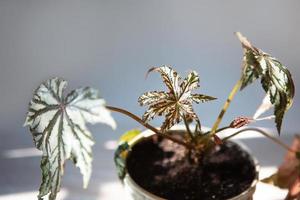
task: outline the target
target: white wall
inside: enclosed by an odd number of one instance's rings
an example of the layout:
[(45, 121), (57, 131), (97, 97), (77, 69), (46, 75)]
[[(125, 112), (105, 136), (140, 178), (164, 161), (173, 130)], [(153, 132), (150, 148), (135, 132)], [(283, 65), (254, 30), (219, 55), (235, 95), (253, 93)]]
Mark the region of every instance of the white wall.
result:
[[(158, 0), (86, 1), (72, 0), (66, 1), (18, 0), (0, 0), (0, 132), (9, 132), (14, 135), (28, 131), (22, 127), (28, 103), (32, 96), (33, 91), (41, 81), (54, 76), (63, 77), (69, 81), (70, 88), (89, 85), (99, 88), (109, 104), (126, 108), (140, 115), (145, 110), (137, 105), (137, 97), (145, 91), (159, 89), (163, 86), (157, 74), (153, 74), (145, 81), (144, 76), (147, 69), (152, 65), (172, 64), (182, 75), (192, 68), (200, 72), (201, 88), (199, 92), (218, 97), (219, 101), (195, 106), (203, 124), (211, 126), (231, 88), (239, 77), (242, 52), (238, 41), (233, 34), (234, 31), (241, 31), (259, 47), (277, 57), (290, 68), (296, 83), (296, 97), (294, 107), (287, 113), (283, 126), (283, 132), (293, 133), (300, 129), (299, 121), (300, 100), (298, 96), (300, 85), (300, 50), (299, 26), (300, 22), (300, 1), (284, 0), (263, 1), (259, 0), (245, 1), (204, 1)], [(250, 87), (238, 95), (227, 114), (224, 123), (239, 115), (252, 115), (263, 96), (261, 87)], [(134, 122), (118, 115), (114, 115), (121, 124), (137, 126)], [(266, 123), (269, 127), (274, 127), (273, 123)]]

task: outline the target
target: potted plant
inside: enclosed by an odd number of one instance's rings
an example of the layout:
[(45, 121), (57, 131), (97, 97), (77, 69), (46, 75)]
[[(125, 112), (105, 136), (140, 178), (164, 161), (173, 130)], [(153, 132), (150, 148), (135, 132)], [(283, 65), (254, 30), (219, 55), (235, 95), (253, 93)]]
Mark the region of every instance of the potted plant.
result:
[[(42, 181), (38, 198), (54, 200), (59, 192), (63, 173), (66, 160), (71, 160), (80, 170), (83, 176), (83, 186), (87, 187), (91, 174), (93, 138), (85, 123), (105, 123), (115, 129), (116, 124), (110, 113), (112, 111), (124, 114), (138, 122), (148, 130), (143, 132), (136, 130), (129, 131), (122, 136), (118, 147), (115, 152), (115, 162), (119, 176), (133, 199), (251, 199), (258, 179), (258, 166), (256, 161), (244, 147), (229, 140), (234, 136), (246, 130), (254, 130), (261, 133), (289, 151), (293, 156), (294, 165), (289, 165), (289, 169), (297, 174), (298, 179), (292, 181), (284, 187), (291, 187), (298, 183), (299, 175), (298, 167), (299, 149), (290, 148), (279, 140), (260, 129), (254, 128), (238, 129), (255, 121), (275, 118), (276, 126), (279, 134), (285, 112), (291, 107), (294, 94), (294, 86), (290, 71), (275, 58), (255, 47), (244, 37), (240, 33), (236, 33), (242, 45), (244, 52), (241, 77), (234, 86), (212, 128), (207, 130), (201, 127), (200, 121), (191, 104), (214, 100), (216, 98), (192, 92), (199, 87), (199, 75), (194, 71), (190, 72), (185, 79), (181, 79), (178, 73), (169, 66), (153, 67), (147, 73), (159, 72), (168, 90), (147, 92), (138, 98), (138, 102), (143, 106), (147, 106), (147, 110), (141, 118), (124, 109), (106, 105), (104, 99), (100, 97), (98, 90), (89, 87), (81, 88), (72, 91), (64, 97), (63, 93), (67, 82), (59, 78), (52, 78), (41, 84), (36, 90), (29, 106), (25, 124), (30, 128), (36, 147), (43, 152), (41, 163), (42, 175)], [(253, 117), (239, 117), (235, 119), (226, 127), (219, 127), (221, 121), (235, 94), (259, 78), (266, 95), (262, 104)], [(164, 116), (165, 120), (160, 128), (150, 125), (149, 121), (157, 116)], [(260, 117), (262, 113), (274, 106), (274, 116)], [(219, 135), (224, 129), (233, 129), (232, 134), (223, 138)], [(274, 183), (274, 179), (279, 183), (277, 174), (264, 181)], [(182, 121), (184, 126), (175, 127)]]

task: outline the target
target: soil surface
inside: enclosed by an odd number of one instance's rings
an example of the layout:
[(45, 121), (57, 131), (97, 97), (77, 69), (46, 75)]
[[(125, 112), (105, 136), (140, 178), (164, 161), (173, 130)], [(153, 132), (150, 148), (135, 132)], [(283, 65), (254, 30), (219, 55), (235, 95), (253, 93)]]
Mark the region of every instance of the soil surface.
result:
[(219, 146), (215, 147), (213, 151), (208, 155), (206, 155), (196, 164), (190, 161), (185, 148), (168, 140), (162, 139), (156, 136), (148, 140), (143, 141), (135, 145), (128, 157), (127, 162), (127, 166), (128, 172), (136, 183), (145, 189), (156, 195), (169, 200), (223, 200), (232, 197), (246, 190), (251, 184), (255, 176), (255, 168), (253, 162), (248, 153), (244, 151), (237, 145), (231, 142), (227, 142)]

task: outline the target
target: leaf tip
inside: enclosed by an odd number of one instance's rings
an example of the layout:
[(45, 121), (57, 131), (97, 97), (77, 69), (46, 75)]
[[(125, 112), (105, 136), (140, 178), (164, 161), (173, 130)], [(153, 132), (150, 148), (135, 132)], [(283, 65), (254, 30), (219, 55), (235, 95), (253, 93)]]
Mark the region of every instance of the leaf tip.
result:
[(279, 137), (281, 133), (281, 123), (277, 123), (276, 126)]
[(83, 189), (87, 189), (89, 182), (90, 181), (84, 181), (83, 185)]
[(217, 100), (219, 98), (211, 96), (211, 100)]
[(238, 31), (234, 32), (234, 33), (239, 39), (243, 37), (241, 33)]
[(253, 47), (246, 37), (241, 34), (243, 33), (239, 32), (235, 32), (235, 34), (241, 43), (244, 48), (253, 49)]
[(23, 127), (29, 126), (30, 124), (27, 117), (26, 118), (24, 124), (23, 122)]
[(154, 66), (152, 67), (150, 67), (148, 71), (147, 71), (145, 75), (145, 79), (147, 79), (147, 78), (151, 72), (155, 71), (158, 67)]
[(117, 126), (117, 125), (116, 121), (112, 118), (109, 120), (107, 121), (109, 122), (107, 122), (110, 127), (114, 130), (116, 130)]

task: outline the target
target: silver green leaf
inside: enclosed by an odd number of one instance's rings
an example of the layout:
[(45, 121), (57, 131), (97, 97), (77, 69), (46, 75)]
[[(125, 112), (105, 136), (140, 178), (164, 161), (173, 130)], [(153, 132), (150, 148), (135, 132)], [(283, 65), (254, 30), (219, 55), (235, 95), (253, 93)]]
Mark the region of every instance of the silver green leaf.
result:
[(48, 80), (40, 85), (35, 92), (33, 98), (30, 103), (25, 123), (24, 125), (29, 126), (31, 132), (35, 143), (36, 147), (43, 152), (41, 164), (42, 174), (42, 182), (40, 188), (39, 199), (47, 199), (54, 200), (60, 190), (61, 180), (64, 170), (64, 165), (66, 160), (71, 159), (80, 170), (83, 176), (83, 186), (87, 187), (91, 174), (92, 152), (92, 146), (94, 143), (91, 133), (86, 127), (86, 123), (97, 123), (99, 122), (107, 124), (114, 128), (116, 125), (108, 110), (105, 107), (105, 102), (100, 96), (98, 91), (88, 87), (71, 91), (64, 99), (63, 93), (66, 86), (67, 82), (58, 78), (54, 78)]
[(180, 122), (183, 118), (195, 120), (197, 124), (200, 124), (199, 118), (194, 111), (192, 105), (193, 102), (197, 102), (195, 103), (210, 101), (216, 98), (200, 94), (192, 94), (192, 90), (199, 88), (199, 78), (198, 74), (194, 71), (190, 72), (186, 78), (182, 82), (182, 80), (178, 73), (169, 66), (165, 66), (151, 68), (148, 72), (159, 72), (164, 82), (168, 89), (167, 93), (166, 91), (157, 91), (147, 92), (140, 96), (138, 100), (141, 106), (148, 106), (148, 110), (144, 113), (143, 118), (144, 121), (148, 121), (152, 119), (156, 116), (165, 116), (165, 120), (161, 127), (161, 131), (165, 131), (169, 129), (175, 124)]
[(246, 86), (250, 84), (254, 81), (259, 78), (261, 79), (261, 83), (263, 88), (270, 98), (270, 101), (274, 107), (274, 111), (276, 126), (279, 133), (280, 133), (282, 122), (285, 112), (289, 109), (292, 104), (294, 95), (294, 85), (291, 74), (287, 68), (279, 61), (275, 58), (259, 49), (253, 46), (241, 33), (237, 33), (238, 38), (242, 44), (244, 50), (242, 76), (242, 84), (241, 89), (245, 88)]

